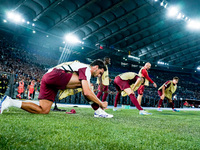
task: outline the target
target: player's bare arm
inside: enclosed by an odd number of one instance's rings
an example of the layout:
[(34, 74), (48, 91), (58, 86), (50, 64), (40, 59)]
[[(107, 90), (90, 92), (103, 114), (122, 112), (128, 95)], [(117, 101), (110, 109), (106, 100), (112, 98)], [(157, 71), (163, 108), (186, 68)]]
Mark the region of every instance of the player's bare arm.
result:
[(87, 80), (82, 80), (81, 82), (84, 96), (85, 96), (90, 100), (96, 103), (100, 106), (104, 108), (106, 108), (108, 104), (107, 102), (101, 102), (94, 93), (95, 92), (92, 92), (90, 88)]
[(144, 81), (144, 79), (142, 78), (138, 78), (133, 87), (132, 90), (135, 91), (135, 89), (138, 85), (139, 86), (140, 83)]

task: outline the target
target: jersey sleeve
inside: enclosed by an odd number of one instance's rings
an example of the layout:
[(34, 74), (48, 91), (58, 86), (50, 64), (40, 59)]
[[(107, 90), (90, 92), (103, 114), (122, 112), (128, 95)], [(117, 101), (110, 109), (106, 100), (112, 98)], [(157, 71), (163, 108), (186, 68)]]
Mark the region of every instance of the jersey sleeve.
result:
[(144, 77), (148, 80), (149, 80), (150, 83), (154, 83), (152, 79), (148, 76), (146, 69), (143, 69), (142, 72), (143, 77)]
[(170, 83), (170, 81), (166, 81), (168, 82), (165, 82), (164, 86), (167, 87), (168, 87), (168, 86)]
[(88, 80), (86, 81), (90, 82), (91, 74), (90, 69), (87, 67), (83, 68), (78, 69), (79, 79), (80, 80)]

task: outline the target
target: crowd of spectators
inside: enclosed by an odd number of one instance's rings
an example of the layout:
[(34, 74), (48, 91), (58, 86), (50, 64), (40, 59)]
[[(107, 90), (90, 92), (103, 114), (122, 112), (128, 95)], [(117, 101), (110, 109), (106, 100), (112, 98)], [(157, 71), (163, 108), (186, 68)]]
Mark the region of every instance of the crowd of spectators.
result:
[(14, 74), (14, 84), (16, 84), (16, 85), (23, 79), (25, 84), (25, 88), (27, 88), (29, 83), (32, 79), (33, 80), (37, 81), (37, 84), (39, 84), (44, 73), (45, 73), (44, 66), (38, 63), (37, 62), (37, 58), (32, 55), (23, 45), (16, 42), (17, 41), (12, 40), (12, 38), (0, 36), (0, 58), (1, 56), (0, 63), (0, 71), (1, 73)]

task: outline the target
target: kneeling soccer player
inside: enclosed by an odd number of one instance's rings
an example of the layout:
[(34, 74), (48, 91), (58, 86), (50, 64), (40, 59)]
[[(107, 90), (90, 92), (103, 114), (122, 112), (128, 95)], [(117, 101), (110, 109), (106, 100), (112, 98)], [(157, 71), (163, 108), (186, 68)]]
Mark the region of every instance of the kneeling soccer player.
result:
[(115, 101), (113, 111), (116, 111), (117, 109), (117, 104), (120, 99), (121, 94), (122, 92), (124, 96), (126, 94), (130, 97), (131, 101), (136, 107), (139, 111), (139, 114), (144, 115), (151, 115), (151, 113), (149, 113), (143, 110), (143, 109), (139, 104), (135, 96), (134, 91), (136, 91), (139, 87), (144, 81), (144, 79), (139, 77), (136, 73), (132, 72), (125, 72), (127, 73), (123, 73), (115, 77), (114, 82), (116, 88), (118, 92), (115, 98)]
[(54, 101), (57, 94), (58, 90), (81, 88), (85, 97), (89, 100), (92, 107), (95, 110), (94, 117), (112, 118), (114, 116), (109, 114), (104, 111), (104, 108), (106, 108), (108, 104), (107, 102), (101, 102), (90, 88), (90, 80), (91, 76), (96, 77), (99, 75), (102, 75), (105, 70), (106, 72), (106, 68), (102, 60), (95, 60), (89, 65), (81, 63), (77, 61), (75, 61), (69, 64), (69, 62), (64, 63), (54, 67), (54, 68), (49, 69), (47, 73), (42, 78), (40, 91), (38, 99), (39, 99), (39, 106), (33, 103), (29, 102), (22, 102), (18, 100), (14, 100), (7, 96), (5, 96), (1, 102), (0, 109), (0, 113), (2, 114), (4, 110), (12, 106), (20, 108), (31, 113), (40, 114), (48, 114)]
[(174, 109), (174, 104), (172, 100), (172, 94), (176, 91), (177, 87), (177, 82), (178, 84), (179, 79), (178, 77), (174, 77), (173, 80), (170, 80), (164, 83), (158, 90), (158, 94), (160, 97), (160, 99), (158, 103), (158, 107), (157, 111), (162, 111), (161, 107), (162, 105), (162, 100), (163, 102), (164, 98), (167, 98), (168, 101), (171, 106), (173, 111), (175, 112), (179, 112), (179, 110)]

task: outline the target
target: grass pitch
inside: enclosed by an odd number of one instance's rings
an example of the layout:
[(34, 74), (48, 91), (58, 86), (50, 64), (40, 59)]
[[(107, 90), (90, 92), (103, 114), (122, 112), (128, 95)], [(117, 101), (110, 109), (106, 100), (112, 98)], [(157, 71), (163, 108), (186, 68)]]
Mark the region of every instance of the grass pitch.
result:
[[(13, 149), (42, 150), (75, 150), (90, 149), (115, 150), (149, 149), (161, 150), (164, 149), (173, 149), (200, 150), (200, 111), (186, 111), (176, 112), (168, 111), (158, 112), (155, 110), (148, 111), (154, 114), (151, 116), (143, 116), (139, 115), (137, 110), (124, 110), (117, 112), (113, 112), (111, 109), (105, 110), (109, 113), (114, 114), (114, 118), (110, 119), (102, 118), (94, 118), (93, 115), (94, 111), (90, 108), (75, 108), (78, 114), (66, 114), (63, 112), (51, 112), (47, 115), (43, 115), (31, 114), (16, 108), (11, 108), (9, 112), (4, 112), (0, 117), (0, 150), (8, 149), (15, 150)], [(68, 111), (73, 108), (67, 108)]]

